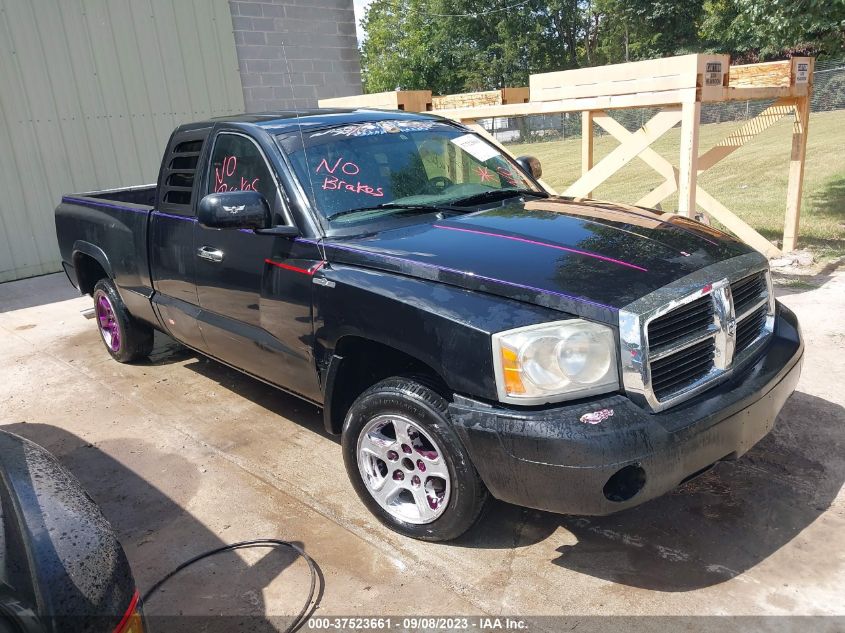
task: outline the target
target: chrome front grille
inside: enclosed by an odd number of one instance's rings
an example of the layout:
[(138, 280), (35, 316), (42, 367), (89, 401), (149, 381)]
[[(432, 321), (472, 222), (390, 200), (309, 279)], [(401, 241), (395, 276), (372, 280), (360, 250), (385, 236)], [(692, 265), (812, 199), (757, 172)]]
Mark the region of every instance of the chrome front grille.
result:
[(761, 306), (745, 317), (742, 321), (738, 321), (737, 325), (735, 353), (738, 354), (747, 349), (764, 331), (766, 323), (767, 313), (767, 306)]
[(620, 311), (620, 331), (623, 383), (629, 396), (658, 411), (683, 401), (719, 382), (751, 358), (773, 331), (774, 306), (767, 260), (759, 253), (751, 253), (700, 270), (627, 306)]
[(694, 344), (670, 355), (650, 362), (652, 391), (659, 402), (673, 393), (681, 386), (689, 384), (705, 376), (712, 370), (715, 350), (714, 338), (710, 337), (705, 340)]
[(704, 296), (650, 322), (648, 328), (648, 338), (649, 348), (653, 354), (658, 353), (660, 350), (670, 348), (687, 338), (712, 331), (714, 327), (714, 308), (710, 296)]
[(734, 308), (737, 319), (742, 318), (745, 314), (759, 306), (765, 299), (768, 292), (765, 272), (759, 272), (732, 283), (730, 286), (734, 304)]

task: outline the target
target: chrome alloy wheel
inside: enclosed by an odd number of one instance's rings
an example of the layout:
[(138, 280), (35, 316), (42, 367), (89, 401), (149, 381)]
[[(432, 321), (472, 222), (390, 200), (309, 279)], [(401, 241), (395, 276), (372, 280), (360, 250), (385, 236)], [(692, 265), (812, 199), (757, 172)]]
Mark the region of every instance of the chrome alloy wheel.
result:
[(116, 318), (114, 309), (108, 296), (104, 294), (98, 294), (95, 305), (96, 315), (100, 332), (106, 345), (114, 352), (120, 351), (121, 343), (120, 329)]
[(400, 415), (385, 414), (377, 416), (365, 424), (358, 438), (357, 447), (357, 459), (359, 471), (367, 489), (380, 506), (395, 518), (408, 523), (421, 524), (431, 523), (443, 514), (448, 504), (451, 486), (449, 472), (442, 452), (431, 436), (409, 419)]

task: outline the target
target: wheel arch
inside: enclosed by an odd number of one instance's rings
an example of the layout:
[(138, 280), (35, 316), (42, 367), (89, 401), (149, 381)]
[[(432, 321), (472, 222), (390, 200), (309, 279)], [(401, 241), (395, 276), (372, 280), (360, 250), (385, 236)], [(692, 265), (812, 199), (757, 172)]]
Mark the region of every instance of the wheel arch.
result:
[(324, 374), (324, 423), (327, 433), (340, 434), (347, 411), (356, 398), (369, 387), (386, 378), (393, 376), (413, 377), (446, 398), (451, 399), (451, 390), (441, 374), (430, 365), (415, 355), (392, 345), (359, 335), (345, 335), (337, 341)]
[(81, 293), (91, 295), (97, 281), (105, 277), (113, 279), (113, 272), (107, 256), (103, 250), (97, 246), (88, 242), (76, 241), (73, 246), (72, 257), (72, 263), (76, 274), (78, 286)]

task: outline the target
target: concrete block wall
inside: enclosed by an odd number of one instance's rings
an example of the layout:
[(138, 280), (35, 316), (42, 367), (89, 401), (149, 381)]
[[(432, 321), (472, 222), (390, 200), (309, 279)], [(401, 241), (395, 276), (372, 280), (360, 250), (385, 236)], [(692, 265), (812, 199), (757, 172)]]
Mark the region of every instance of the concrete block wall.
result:
[(355, 27), (353, 0), (229, 0), (246, 112), (258, 112), (271, 110), (316, 107), (319, 98), (358, 94), (362, 92), (360, 66)]

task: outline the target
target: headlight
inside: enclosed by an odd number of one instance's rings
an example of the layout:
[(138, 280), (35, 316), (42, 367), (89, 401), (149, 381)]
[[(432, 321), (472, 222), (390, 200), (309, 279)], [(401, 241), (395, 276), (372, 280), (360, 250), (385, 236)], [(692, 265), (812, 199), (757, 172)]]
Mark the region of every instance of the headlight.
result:
[(494, 334), (492, 340), (494, 366), (499, 400), (507, 403), (531, 405), (562, 401), (615, 390), (619, 388), (616, 347), (613, 331), (606, 326), (577, 319), (534, 325)]

